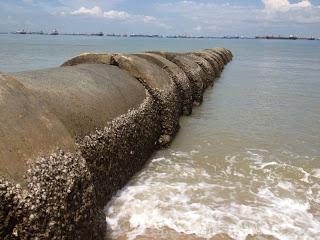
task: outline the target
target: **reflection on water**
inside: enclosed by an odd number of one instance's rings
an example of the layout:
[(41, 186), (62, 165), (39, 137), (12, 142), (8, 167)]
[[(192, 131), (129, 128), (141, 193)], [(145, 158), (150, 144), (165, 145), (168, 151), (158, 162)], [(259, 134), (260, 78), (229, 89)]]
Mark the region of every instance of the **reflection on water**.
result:
[(146, 234), (152, 229), (169, 229), (201, 238), (209, 239), (222, 232), (235, 239), (245, 239), (251, 234), (265, 234), (280, 239), (320, 239), (320, 88), (319, 45), (311, 47), (307, 45), (302, 49), (300, 45), (264, 42), (250, 45), (246, 48), (240, 44), (231, 46), (236, 58), (226, 69), (214, 88), (207, 91), (203, 105), (195, 110), (191, 117), (182, 118), (181, 123), (182, 128), (171, 147), (156, 153), (147, 165), (106, 207), (108, 230), (111, 237), (126, 236), (130, 239)]

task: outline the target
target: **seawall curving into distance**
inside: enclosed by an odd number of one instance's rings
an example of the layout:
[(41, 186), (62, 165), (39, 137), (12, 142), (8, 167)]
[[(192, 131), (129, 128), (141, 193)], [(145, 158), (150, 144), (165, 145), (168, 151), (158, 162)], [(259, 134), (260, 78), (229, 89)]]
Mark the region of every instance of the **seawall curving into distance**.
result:
[(115, 192), (125, 185), (128, 180), (140, 169), (155, 150), (169, 145), (179, 128), (179, 118), (181, 114), (188, 115), (192, 114), (192, 106), (201, 104), (204, 90), (213, 84), (227, 63), (232, 60), (232, 52), (223, 48), (215, 48), (196, 52), (183, 53), (161, 52), (149, 52), (137, 54), (84, 54), (71, 59), (58, 68), (15, 73), (8, 75), (0, 73), (0, 239), (104, 239), (106, 227), (102, 208)]

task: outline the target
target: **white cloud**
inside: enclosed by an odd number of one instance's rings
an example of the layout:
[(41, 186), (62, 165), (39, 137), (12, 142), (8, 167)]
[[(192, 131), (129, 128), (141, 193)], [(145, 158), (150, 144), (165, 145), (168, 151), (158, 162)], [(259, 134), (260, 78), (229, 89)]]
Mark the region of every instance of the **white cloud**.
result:
[(297, 3), (291, 3), (287, 0), (262, 0), (265, 6), (265, 9), (269, 11), (273, 11), (278, 12), (276, 11), (282, 12), (286, 12), (290, 10), (296, 10), (310, 8), (312, 7), (312, 5), (309, 0), (303, 0)]
[(145, 23), (150, 23), (156, 21), (156, 18), (152, 16), (145, 16), (144, 15), (143, 20)]
[[(169, 26), (163, 23), (153, 16), (143, 15), (139, 15), (131, 14), (127, 12), (123, 11), (111, 10), (107, 11), (103, 11), (100, 7), (96, 6), (91, 8), (87, 8), (82, 6), (78, 10), (72, 11), (68, 14), (73, 15), (84, 15), (97, 17), (99, 18), (108, 20), (113, 21), (117, 20), (118, 21), (129, 22), (127, 23), (141, 22), (147, 24), (151, 24), (159, 27), (166, 28), (170, 28)], [(62, 11), (58, 14), (62, 15), (66, 15), (67, 14), (63, 11)]]
[(108, 11), (102, 11), (102, 9), (100, 7), (96, 6), (92, 8), (81, 7), (77, 10), (73, 11), (70, 12), (71, 15), (89, 15), (107, 19), (112, 20), (131, 20), (136, 19), (137, 16), (136, 15), (132, 15), (127, 12), (123, 11), (112, 10)]
[(110, 10), (112, 11), (108, 11), (103, 13), (103, 17), (108, 18), (106, 19), (121, 20), (127, 20), (133, 17), (128, 13), (124, 11), (120, 11)]
[(91, 15), (100, 16), (102, 15), (102, 11), (100, 7), (96, 6), (90, 9), (90, 8), (81, 7), (77, 10), (71, 12), (70, 14), (73, 15)]
[(311, 4), (310, 0), (303, 0), (296, 3), (291, 3), (287, 0), (262, 0), (265, 6), (265, 8), (263, 11), (266, 21), (273, 22), (278, 22), (294, 24), (320, 24), (320, 7)]
[(320, 24), (320, 7), (311, 4), (310, 0), (305, 0), (292, 3), (287, 0), (261, 0), (264, 5), (262, 9), (255, 6), (250, 6), (226, 4), (221, 4), (210, 2), (205, 0), (201, 1), (188, 1), (181, 1), (157, 4), (156, 8), (161, 14), (172, 19), (175, 24), (174, 28), (183, 32), (191, 34), (195, 32), (205, 34), (218, 34), (227, 32), (230, 34), (238, 34), (256, 32), (258, 31), (263, 32), (267, 29), (282, 29), (278, 31), (288, 28), (295, 29), (301, 29), (301, 24)]

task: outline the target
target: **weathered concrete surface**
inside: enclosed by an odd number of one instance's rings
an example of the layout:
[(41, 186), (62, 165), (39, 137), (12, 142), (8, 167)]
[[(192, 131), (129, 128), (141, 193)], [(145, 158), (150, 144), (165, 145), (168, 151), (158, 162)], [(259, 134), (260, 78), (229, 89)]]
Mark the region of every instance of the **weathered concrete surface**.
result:
[(71, 135), (56, 115), (51, 112), (45, 104), (31, 91), (13, 77), (4, 75), (0, 75), (0, 174), (17, 183), (24, 183), (23, 174), (27, 169), (26, 161), (30, 158), (35, 158), (43, 154), (50, 154), (59, 146), (67, 151), (71, 151), (75, 149), (75, 144)]
[(190, 57), (185, 54), (169, 52), (149, 52), (152, 53), (158, 54), (166, 58), (174, 63), (182, 69), (186, 74), (189, 79), (191, 86), (193, 102), (196, 106), (202, 103), (203, 99), (204, 86), (203, 82), (205, 77), (205, 74), (202, 68)]
[[(36, 71), (17, 73), (12, 76), (1, 76), (1, 116), (1, 156), (0, 160), (2, 175), (16, 183), (13, 185), (7, 184), (5, 179), (0, 179), (1, 196), (0, 218), (6, 226), (1, 226), (0, 238), (15, 233), (22, 239), (37, 235), (42, 236), (47, 239), (60, 239), (64, 235), (66, 239), (82, 231), (82, 235), (92, 238), (99, 231), (91, 229), (98, 229), (102, 222), (97, 220), (101, 211), (98, 207), (91, 176), (87, 163), (81, 168), (80, 162), (86, 161), (77, 150), (76, 138), (81, 139), (98, 129), (102, 129), (109, 124), (112, 120), (134, 108), (138, 109), (147, 97), (145, 88), (134, 78), (124, 71), (115, 66), (96, 64), (85, 64), (72, 67), (65, 67)], [(46, 212), (60, 212), (60, 218), (51, 215)], [(56, 151), (57, 147), (71, 153), (64, 154), (60, 151)], [(35, 158), (28, 166), (27, 160)], [(101, 237), (105, 228), (103, 224), (102, 230)], [(41, 155), (46, 157), (36, 159)], [(9, 196), (4, 192), (10, 192)]]
[(110, 64), (112, 55), (110, 54), (89, 53), (88, 53), (84, 53), (80, 55), (68, 60), (61, 65), (62, 67), (67, 66), (73, 66), (81, 64)]
[[(129, 73), (130, 75), (139, 80), (152, 96), (158, 103), (161, 117), (160, 121), (162, 126), (162, 133), (158, 140), (161, 146), (166, 146), (171, 142), (179, 127), (179, 112), (181, 108), (181, 99), (179, 99), (180, 95), (178, 93), (179, 90), (174, 81), (169, 74), (160, 67), (152, 62), (133, 54), (126, 55), (122, 54), (83, 54), (68, 61), (61, 66), (71, 65), (73, 66), (82, 63), (99, 63), (115, 65)], [(86, 57), (88, 58), (86, 62)]]
[(221, 72), (221, 70), (219, 66), (219, 62), (212, 56), (208, 53), (204, 51), (200, 51), (198, 52), (193, 52), (192, 54), (199, 56), (203, 58), (209, 62), (214, 70), (213, 73), (214, 71), (214, 79), (218, 78), (220, 76)]
[(161, 134), (161, 117), (159, 113), (159, 107), (156, 102), (149, 96), (138, 109), (133, 110), (111, 122), (106, 128), (99, 130), (79, 141), (79, 148), (84, 158), (86, 159), (88, 167), (93, 174), (93, 183), (96, 190), (97, 204), (102, 208), (111, 197), (114, 192), (124, 185), (133, 174), (140, 170), (145, 162), (158, 147), (158, 139)]
[(146, 97), (146, 92), (143, 86), (127, 73), (115, 66), (99, 64), (83, 64), (71, 67), (64, 67), (33, 71), (24, 72), (13, 74), (14, 77), (34, 93), (40, 101), (46, 105), (53, 114), (57, 116), (73, 137), (83, 137), (95, 130), (106, 126), (108, 122), (125, 113), (131, 108), (137, 108), (143, 101)]
[(155, 64), (167, 72), (167, 73), (171, 78), (176, 85), (178, 89), (179, 93), (179, 99), (181, 102), (181, 109), (183, 114), (186, 115), (190, 115), (192, 112), (192, 98), (191, 85), (189, 80), (187, 76), (183, 70), (175, 64), (172, 62), (161, 56), (157, 54), (149, 53), (144, 53), (142, 54), (138, 54), (136, 55), (140, 57), (146, 59), (146, 60)]
[(28, 159), (35, 158), (41, 155), (48, 155), (59, 147), (66, 151), (75, 150), (75, 137), (83, 137), (98, 128), (103, 128), (108, 122), (125, 113), (131, 108), (137, 108), (146, 97), (146, 92), (143, 86), (127, 73), (114, 66), (96, 64), (92, 65), (85, 64), (72, 67), (65, 67), (18, 73), (8, 76), (0, 75), (0, 95), (0, 127), (0, 164), (5, 167), (0, 169), (1, 173), (23, 184), (23, 177), (20, 171), (26, 171), (26, 163)]
[(199, 65), (202, 69), (204, 73), (204, 75), (202, 79), (204, 89), (205, 89), (210, 86), (212, 86), (215, 78), (214, 67), (210, 64), (211, 63), (201, 56), (191, 53), (190, 54), (186, 54), (186, 56), (187, 56)]
[(222, 60), (222, 55), (215, 52), (216, 51), (212, 51), (209, 49), (207, 49), (201, 52), (205, 52), (207, 53), (213, 58), (216, 60), (219, 66), (220, 72), (224, 69), (224, 64), (225, 66), (223, 59)]
[(159, 138), (159, 142), (161, 146), (167, 146), (172, 140), (176, 133), (179, 128), (179, 118), (181, 106), (181, 101), (179, 101), (179, 95), (177, 87), (172, 79), (169, 74), (157, 65), (145, 59), (133, 54), (129, 55), (119, 55), (114, 55), (113, 60), (114, 60), (113, 64), (117, 64), (120, 68), (126, 70), (129, 74), (133, 76), (140, 81), (148, 90), (150, 94), (155, 100), (158, 104), (161, 118), (160, 117), (162, 129), (161, 134)]
[(224, 63), (233, 57), (226, 49), (207, 50), (196, 55), (188, 54), (169, 53), (125, 55), (121, 54), (83, 54), (68, 61), (60, 68), (11, 74), (14, 76), (0, 75), (0, 170), (0, 239), (103, 239), (105, 231), (105, 220), (101, 209), (116, 191), (124, 185), (132, 175), (141, 169), (143, 165), (155, 150), (170, 143), (179, 127), (179, 115), (190, 108), (193, 102), (200, 104), (204, 88), (218, 75), (217, 66), (222, 70)]

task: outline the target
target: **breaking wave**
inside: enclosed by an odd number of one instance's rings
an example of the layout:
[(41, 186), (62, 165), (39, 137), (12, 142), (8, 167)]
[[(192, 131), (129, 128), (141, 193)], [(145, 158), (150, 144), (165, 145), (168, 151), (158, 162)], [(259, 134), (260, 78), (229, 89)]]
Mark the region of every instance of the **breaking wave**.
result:
[[(159, 152), (150, 162), (143, 171), (139, 174), (120, 192), (113, 199), (106, 208), (108, 227), (114, 237), (126, 234), (129, 239), (133, 239), (137, 236), (142, 234), (148, 229), (156, 229), (169, 228), (181, 233), (192, 234), (205, 238), (209, 238), (219, 233), (223, 232), (236, 239), (243, 240), (250, 234), (268, 234), (282, 240), (307, 239), (319, 239), (320, 229), (320, 169), (315, 167), (319, 157), (302, 156), (286, 151), (281, 152), (276, 156), (265, 149), (245, 149), (235, 154), (217, 157), (203, 155), (199, 145), (197, 148), (189, 152), (166, 150)], [(308, 160), (304, 168), (291, 164), (286, 159)]]

